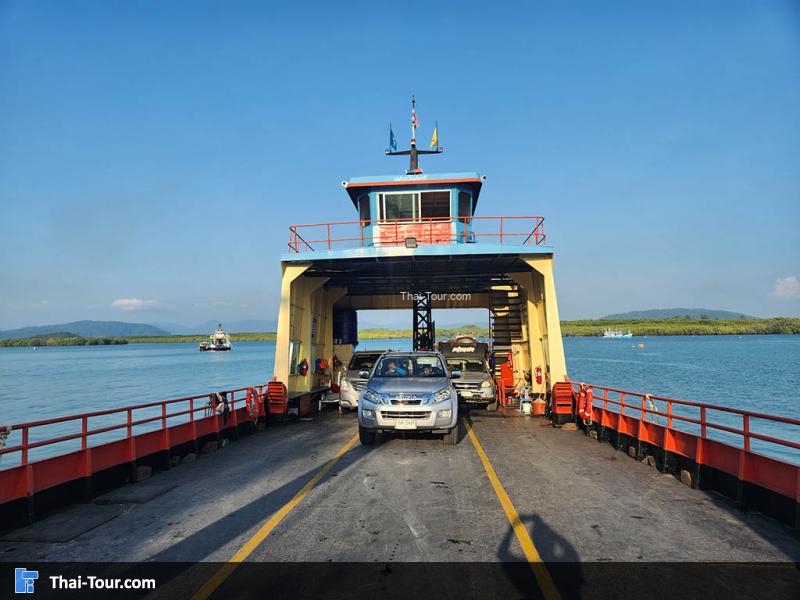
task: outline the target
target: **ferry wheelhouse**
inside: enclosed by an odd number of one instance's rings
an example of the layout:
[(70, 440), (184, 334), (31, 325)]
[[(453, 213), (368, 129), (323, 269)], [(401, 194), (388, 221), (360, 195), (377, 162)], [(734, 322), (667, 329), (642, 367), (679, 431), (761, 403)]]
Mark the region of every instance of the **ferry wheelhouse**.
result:
[(415, 350), (433, 350), (436, 332), (431, 310), (449, 308), (486, 308), (490, 314), (493, 368), (509, 393), (523, 384), (529, 386), (535, 396), (549, 397), (556, 382), (565, 384), (566, 374), (553, 270), (553, 248), (547, 244), (543, 217), (536, 215), (491, 216), (477, 211), (486, 178), (476, 171), (427, 174), (419, 167), (419, 154), (441, 154), (442, 148), (419, 150), (415, 140), (416, 115), (412, 100), (412, 136), (410, 150), (386, 150), (387, 155), (407, 155), (411, 162), (405, 174), (355, 177), (342, 182), (355, 215), (337, 222), (291, 225), (286, 253), (281, 256), (282, 284), (271, 397), (287, 410), (303, 412), (303, 402), (293, 403), (295, 398), (304, 398), (313, 405), (315, 395), (328, 388), (334, 371), (347, 363), (357, 343), (357, 311), (377, 309), (408, 309)]

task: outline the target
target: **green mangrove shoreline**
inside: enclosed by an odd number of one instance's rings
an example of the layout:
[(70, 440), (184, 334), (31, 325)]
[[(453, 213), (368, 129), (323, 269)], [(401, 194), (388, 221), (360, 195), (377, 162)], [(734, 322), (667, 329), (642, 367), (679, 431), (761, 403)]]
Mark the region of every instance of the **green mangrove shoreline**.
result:
[[(738, 319), (730, 320), (671, 318), (667, 319), (601, 320), (561, 321), (563, 336), (601, 336), (607, 328), (633, 332), (633, 336), (672, 336), (729, 335), (800, 334), (800, 318), (787, 318), (780, 317), (765, 319)], [(82, 346), (157, 343), (196, 343), (208, 340), (208, 335), (127, 336), (113, 337), (83, 337), (64, 332), (21, 339), (0, 339), (0, 347), (51, 346)], [(359, 337), (363, 340), (412, 338), (412, 329), (367, 329), (359, 331)], [(439, 328), (436, 335), (441, 340), (459, 334), (471, 335), (475, 337), (488, 337), (489, 328), (472, 325), (458, 328)], [(276, 341), (276, 332), (230, 333), (231, 342)]]

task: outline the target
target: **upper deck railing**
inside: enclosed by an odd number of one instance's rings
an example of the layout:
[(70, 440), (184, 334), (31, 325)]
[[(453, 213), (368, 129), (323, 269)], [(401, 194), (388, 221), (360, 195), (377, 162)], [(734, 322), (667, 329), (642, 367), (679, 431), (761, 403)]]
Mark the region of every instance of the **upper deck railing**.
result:
[(289, 229), (288, 253), (299, 253), (370, 247), (405, 246), (407, 238), (414, 238), (417, 245), (427, 245), (463, 243), (488, 243), (537, 246), (545, 244), (544, 217), (538, 216), (474, 216), (470, 217), (435, 217), (412, 219), (363, 220), (325, 223), (292, 225)]

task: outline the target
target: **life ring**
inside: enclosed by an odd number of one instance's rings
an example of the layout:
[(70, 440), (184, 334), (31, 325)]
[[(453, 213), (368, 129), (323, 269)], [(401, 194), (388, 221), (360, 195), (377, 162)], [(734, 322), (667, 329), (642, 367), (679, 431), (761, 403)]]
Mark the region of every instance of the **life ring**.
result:
[(593, 388), (582, 383), (577, 403), (578, 411), (578, 415), (586, 422), (591, 422), (592, 418), (593, 394)]
[(257, 419), (259, 415), (259, 395), (254, 387), (249, 387), (251, 388), (247, 388), (246, 395), (246, 404), (248, 415), (253, 419)]

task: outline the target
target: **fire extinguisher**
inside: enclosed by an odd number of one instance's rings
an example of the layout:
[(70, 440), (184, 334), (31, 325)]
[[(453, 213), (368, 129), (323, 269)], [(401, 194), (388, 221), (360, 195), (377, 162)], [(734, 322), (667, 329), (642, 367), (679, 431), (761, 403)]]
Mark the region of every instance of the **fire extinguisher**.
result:
[(304, 359), (299, 363), (298, 368), (298, 373), (300, 376), (304, 376), (307, 374), (308, 368), (308, 363), (307, 359)]
[(542, 368), (538, 365), (535, 370), (535, 375), (536, 383), (541, 385), (543, 380), (542, 375)]

